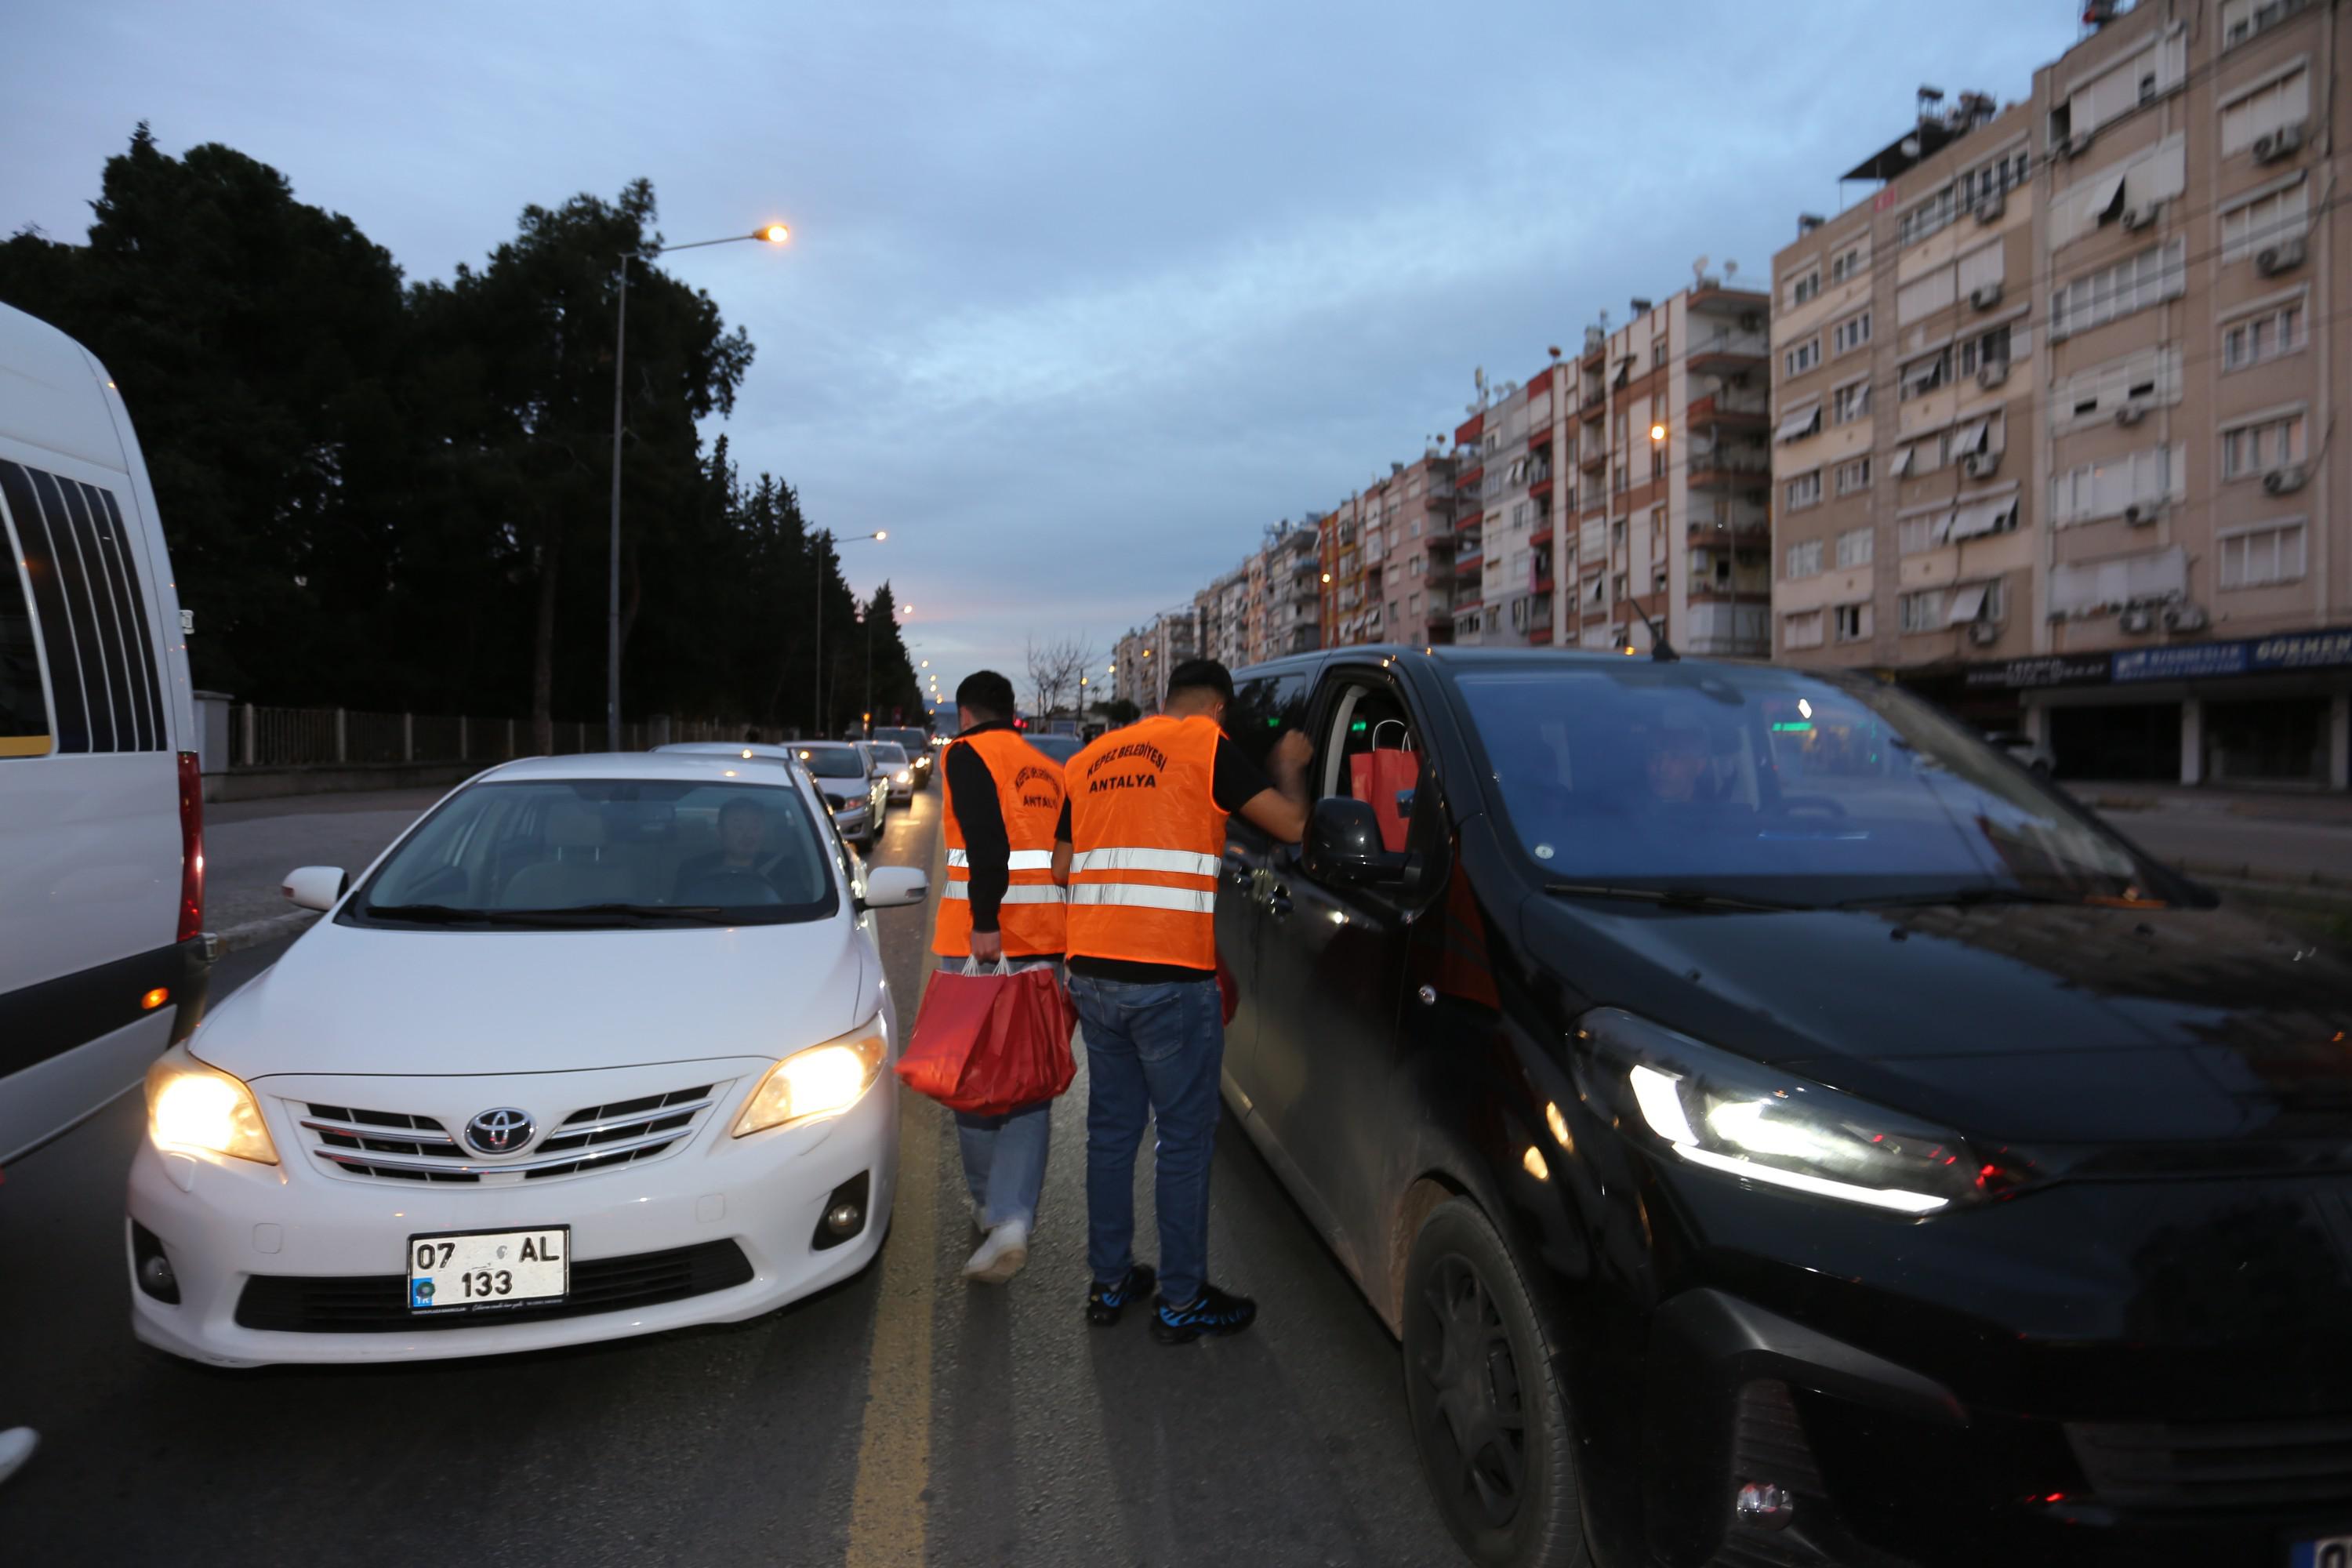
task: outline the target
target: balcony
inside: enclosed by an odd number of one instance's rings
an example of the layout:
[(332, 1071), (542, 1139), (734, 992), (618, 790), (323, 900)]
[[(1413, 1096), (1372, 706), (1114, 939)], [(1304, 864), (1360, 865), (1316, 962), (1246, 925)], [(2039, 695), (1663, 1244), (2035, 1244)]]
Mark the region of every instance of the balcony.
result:
[(1466, 577), (1475, 581), (1483, 574), (1484, 550), (1475, 542), (1458, 552), (1453, 568), (1454, 575), (1457, 578)]
[(1603, 419), (1606, 410), (1605, 395), (1596, 387), (1589, 391), (1577, 411), (1578, 417), (1583, 422), (1599, 423)]
[(1528, 641), (1531, 646), (1550, 646), (1553, 641), (1553, 626), (1547, 623), (1532, 628), (1528, 633)]
[(1686, 531), (1690, 542), (1702, 544), (1727, 537), (1746, 538), (1760, 537), (1769, 532), (1769, 515), (1763, 508), (1736, 509), (1719, 504), (1709, 510), (1694, 509), (1689, 518)]
[(1686, 411), (1686, 427), (1693, 431), (1717, 427), (1739, 430), (1762, 430), (1769, 422), (1769, 400), (1760, 394), (1747, 394), (1727, 391), (1709, 394), (1690, 403)]
[(1769, 357), (1769, 340), (1764, 332), (1723, 329), (1692, 342), (1686, 353), (1686, 366), (1693, 374), (1735, 374), (1759, 366)]
[(1689, 459), (1688, 485), (1692, 489), (1759, 489), (1768, 486), (1770, 470), (1769, 455), (1763, 447), (1717, 445), (1708, 449), (1693, 453)]

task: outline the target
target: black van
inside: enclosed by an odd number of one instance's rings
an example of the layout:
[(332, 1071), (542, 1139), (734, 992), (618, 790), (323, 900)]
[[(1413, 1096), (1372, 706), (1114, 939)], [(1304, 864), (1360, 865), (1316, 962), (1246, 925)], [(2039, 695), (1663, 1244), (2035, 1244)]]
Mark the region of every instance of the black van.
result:
[(1302, 727), (1316, 745), (1309, 838), (1296, 851), (1232, 822), (1217, 939), (1243, 995), (1225, 1048), (1226, 1101), (1401, 1342), (1410, 1418), (1435, 1502), (1472, 1559), (1484, 1563), (2330, 1563), (2352, 1529), (2352, 968), (2169, 873), (2004, 754), (1891, 685), (1794, 668), (1533, 650), (1360, 647), (1242, 669), (1228, 730), (1252, 741)]

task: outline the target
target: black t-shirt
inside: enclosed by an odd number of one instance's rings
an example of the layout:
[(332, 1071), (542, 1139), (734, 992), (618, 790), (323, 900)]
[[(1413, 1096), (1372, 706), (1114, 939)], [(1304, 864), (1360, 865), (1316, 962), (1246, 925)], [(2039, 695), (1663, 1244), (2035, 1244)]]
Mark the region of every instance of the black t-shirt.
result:
[[(1215, 750), (1212, 780), (1213, 800), (1219, 810), (1231, 816), (1249, 801), (1273, 785), (1265, 773), (1227, 736), (1220, 735)], [(1127, 984), (1154, 984), (1213, 980), (1213, 969), (1074, 955), (1067, 963), (1071, 973)], [(1066, 796), (1056, 831), (1057, 841), (1072, 842), (1071, 800)]]

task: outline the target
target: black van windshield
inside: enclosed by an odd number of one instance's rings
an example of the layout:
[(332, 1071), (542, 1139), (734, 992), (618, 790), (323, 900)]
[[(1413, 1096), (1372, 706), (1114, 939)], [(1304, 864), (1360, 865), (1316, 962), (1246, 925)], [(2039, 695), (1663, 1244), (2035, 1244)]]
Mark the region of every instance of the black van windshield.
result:
[(1457, 679), (1514, 835), (1525, 851), (1561, 890), (1718, 893), (1809, 905), (1966, 897), (2152, 900), (2172, 880), (1984, 742), (1898, 689), (1777, 669), (1647, 662), (1470, 672)]
[(854, 748), (835, 745), (816, 745), (801, 749), (799, 755), (813, 775), (824, 778), (863, 778), (867, 771), (863, 759)]

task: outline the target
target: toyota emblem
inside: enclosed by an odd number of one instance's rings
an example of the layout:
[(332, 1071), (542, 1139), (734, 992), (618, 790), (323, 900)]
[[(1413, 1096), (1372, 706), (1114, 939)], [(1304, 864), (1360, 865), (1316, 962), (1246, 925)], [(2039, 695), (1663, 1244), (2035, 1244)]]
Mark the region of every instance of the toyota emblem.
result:
[(478, 1114), (467, 1123), (466, 1139), (478, 1152), (494, 1155), (515, 1152), (529, 1143), (535, 1131), (534, 1121), (526, 1111), (514, 1108), (499, 1108)]

